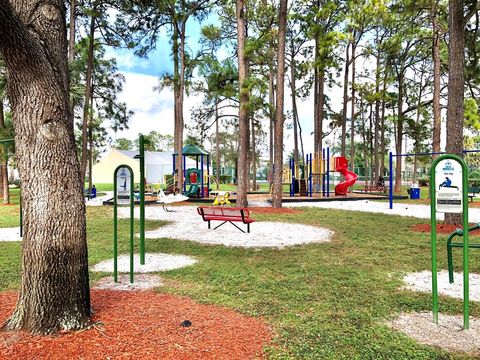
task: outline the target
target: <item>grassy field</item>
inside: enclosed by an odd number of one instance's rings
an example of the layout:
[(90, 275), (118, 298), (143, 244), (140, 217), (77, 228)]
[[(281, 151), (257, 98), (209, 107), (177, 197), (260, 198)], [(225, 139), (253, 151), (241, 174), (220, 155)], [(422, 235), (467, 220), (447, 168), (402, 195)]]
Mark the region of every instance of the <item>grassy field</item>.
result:
[[(265, 351), (270, 359), (459, 359), (468, 357), (461, 354), (451, 354), (429, 347), (423, 346), (382, 324), (401, 312), (431, 310), (430, 295), (401, 290), (403, 273), (430, 269), (430, 235), (411, 232), (410, 228), (421, 220), (363, 213), (306, 208), (301, 213), (284, 215), (256, 215), (256, 220), (293, 222), (325, 227), (336, 231), (332, 243), (290, 247), (286, 249), (245, 249), (203, 245), (189, 241), (162, 239), (147, 240), (147, 251), (190, 255), (200, 260), (197, 265), (178, 270), (161, 273), (166, 285), (157, 291), (186, 295), (200, 302), (228, 307), (249, 315), (262, 317), (271, 325), (275, 335), (274, 344)], [(88, 208), (88, 236), (90, 265), (112, 256), (112, 208)], [(0, 290), (17, 289), (20, 281), (20, 244), (0, 242)], [(0, 226), (14, 226), (16, 206), (0, 207)], [(441, 312), (461, 314), (462, 304), (460, 300), (441, 298)], [(120, 221), (121, 237), (120, 252), (127, 252), (128, 221)], [(438, 268), (446, 268), (446, 260), (444, 252), (445, 236), (438, 239), (440, 263)], [(478, 272), (480, 253), (472, 250), (471, 272)], [(479, 317), (480, 307), (476, 303), (472, 305), (472, 316)], [(147, 230), (159, 227), (163, 223), (148, 221)], [(92, 273), (92, 282), (105, 274)], [(460, 252), (456, 251), (455, 263), (460, 264)]]

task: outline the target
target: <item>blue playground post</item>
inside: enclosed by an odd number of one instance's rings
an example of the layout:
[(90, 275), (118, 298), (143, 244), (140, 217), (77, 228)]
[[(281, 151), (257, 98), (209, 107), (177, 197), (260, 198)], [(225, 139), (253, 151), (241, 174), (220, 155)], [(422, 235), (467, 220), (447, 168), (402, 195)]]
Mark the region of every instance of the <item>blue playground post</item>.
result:
[(330, 156), (330, 147), (328, 147), (327, 150), (326, 168), (327, 189), (327, 197), (329, 197), (330, 191), (330, 160), (329, 162)]
[(295, 178), (294, 167), (294, 160), (292, 157), (289, 161), (290, 168), (291, 174), (290, 194), (290, 197), (294, 197), (295, 193), (294, 192), (294, 182)]
[(392, 209), (393, 209), (393, 175), (392, 177), (393, 171), (393, 156), (392, 152), (389, 152), (389, 208)]
[[(312, 162), (312, 153), (310, 153), (309, 156), (310, 158), (309, 165), (308, 165), (310, 169), (309, 174), (309, 185), (310, 197), (313, 197), (313, 182), (312, 169), (313, 171)], [(307, 157), (308, 159), (308, 154)]]

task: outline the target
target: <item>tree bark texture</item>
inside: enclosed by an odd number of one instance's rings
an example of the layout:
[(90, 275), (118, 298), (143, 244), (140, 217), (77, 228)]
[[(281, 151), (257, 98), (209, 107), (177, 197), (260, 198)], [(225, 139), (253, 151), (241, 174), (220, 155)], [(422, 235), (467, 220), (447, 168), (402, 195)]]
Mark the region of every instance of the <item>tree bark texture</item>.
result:
[(16, 309), (5, 325), (5, 329), (20, 329), (33, 333), (51, 333), (62, 329), (67, 330), (83, 328), (89, 323), (90, 307), (84, 199), (74, 139), (72, 115), (69, 106), (66, 24), (64, 2), (57, 0), (45, 1), (0, 1), (0, 51), (5, 60), (9, 85), (7, 94), (12, 108), (17, 162), (22, 183), (23, 221), (24, 230), (22, 262), (22, 280)]
[(245, 52), (246, 32), (246, 23), (245, 0), (236, 0), (236, 7), (237, 34), (238, 48), (238, 65), (240, 92), (239, 119), (239, 145), (238, 168), (237, 191), (237, 207), (245, 207), (248, 205), (247, 198), (247, 189), (246, 184), (248, 181), (248, 141), (249, 135), (248, 131), (249, 95), (249, 91), (246, 84), (247, 72), (247, 61)]
[[(463, 156), (463, 136), (464, 114), (464, 56), (465, 36), (464, 27), (463, 0), (449, 0), (449, 28), (450, 32), (449, 49), (449, 71), (448, 94), (447, 117), (447, 133), (446, 152)], [(447, 213), (445, 216), (445, 223), (450, 224), (461, 224), (461, 214), (451, 214)]]
[(285, 46), (286, 30), (287, 8), (287, 0), (280, 0), (279, 13), (278, 43), (277, 64), (277, 89), (276, 106), (275, 129), (275, 136), (274, 159), (275, 164), (274, 177), (274, 188), (272, 202), (272, 206), (275, 208), (282, 208), (282, 181), (283, 159), (283, 136), (284, 114), (284, 91), (285, 69)]
[(252, 191), (256, 191), (256, 185), (257, 187), (256, 180), (256, 171), (257, 173), (256, 164), (256, 145), (255, 126), (253, 117), (252, 115), (251, 122), (251, 155), (252, 175)]
[[(374, 137), (374, 145), (372, 150), (374, 154), (373, 165), (373, 180), (377, 180), (379, 176), (379, 142), (380, 120), (380, 100), (378, 96), (380, 91), (380, 71), (381, 63), (380, 61), (381, 57), (381, 53), (379, 47), (376, 54), (376, 60), (375, 83), (375, 91), (376, 95), (375, 102), (375, 114)], [(376, 41), (378, 47), (379, 45), (379, 31), (377, 26), (376, 33)]]
[(75, 55), (75, 31), (76, 25), (75, 27), (76, 13), (76, 0), (71, 0), (70, 3), (69, 25), (69, 47), (68, 56), (69, 62), (73, 62)]

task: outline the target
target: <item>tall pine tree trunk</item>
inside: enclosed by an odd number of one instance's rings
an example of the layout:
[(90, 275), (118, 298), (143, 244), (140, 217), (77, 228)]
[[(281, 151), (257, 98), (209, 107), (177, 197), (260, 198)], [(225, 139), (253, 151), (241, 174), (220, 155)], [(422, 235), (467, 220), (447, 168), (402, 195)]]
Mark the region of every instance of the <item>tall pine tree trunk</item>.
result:
[(440, 30), (437, 17), (437, 0), (433, 0), (432, 15), (433, 39), (432, 47), (433, 67), (433, 73), (434, 77), (433, 82), (433, 149), (432, 147), (433, 152), (441, 152), (441, 118), (440, 95), (441, 67), (439, 47), (440, 47)]
[(270, 66), (269, 73), (269, 81), (268, 85), (269, 95), (269, 151), (269, 175), (270, 173), (269, 184), (271, 189), (273, 182), (273, 175), (274, 153), (273, 155), (274, 149), (274, 129), (275, 107), (275, 103), (274, 80), (274, 73), (273, 68), (274, 67)]
[[(374, 145), (372, 150), (374, 154), (373, 165), (373, 179), (377, 180), (379, 176), (379, 142), (380, 120), (380, 100), (378, 96), (380, 89), (380, 56), (380, 49), (377, 49), (376, 58), (375, 84), (375, 91), (376, 95), (375, 102), (375, 114), (374, 137)], [(379, 30), (377, 26), (376, 31), (376, 41), (378, 47), (379, 45)]]
[(344, 72), (343, 95), (342, 123), (341, 146), (341, 155), (344, 156), (346, 155), (346, 144), (347, 122), (347, 116), (348, 94), (348, 86), (349, 78), (348, 80), (350, 61), (349, 56), (350, 42), (348, 42), (346, 48), (345, 68)]
[(255, 129), (253, 116), (252, 115), (251, 122), (251, 152), (252, 178), (252, 191), (256, 191), (256, 185), (257, 187), (256, 180), (256, 171), (257, 173), (256, 164), (256, 144)]
[(284, 100), (285, 61), (285, 44), (286, 30), (287, 8), (287, 0), (280, 0), (279, 9), (278, 47), (277, 60), (277, 89), (276, 106), (275, 129), (275, 138), (274, 159), (275, 163), (274, 178), (274, 186), (272, 204), (273, 208), (278, 208), (282, 207), (282, 186), (283, 148)]
[(89, 107), (92, 96), (92, 77), (94, 61), (94, 42), (95, 20), (95, 16), (92, 15), (90, 22), (89, 39), (87, 62), (86, 76), (85, 81), (86, 82), (85, 89), (85, 95), (83, 116), (82, 129), (82, 148), (80, 165), (81, 173), (82, 185), (85, 181), (85, 176), (87, 161), (88, 130), (88, 121), (90, 112), (94, 110)]
[(351, 171), (354, 171), (355, 149), (354, 139), (355, 135), (355, 85), (356, 67), (355, 69), (356, 61), (356, 43), (355, 36), (356, 32), (354, 30), (353, 34), (352, 51), (352, 82), (351, 95), (352, 93), (351, 100), (351, 118), (350, 141), (350, 165)]
[[(12, 111), (15, 131), (16, 157), (21, 180), (23, 211), (22, 278), (16, 309), (5, 325), (6, 329), (19, 329), (34, 333), (46, 333), (83, 328), (89, 323), (90, 307), (85, 211), (79, 164), (77, 158), (72, 119), (69, 102), (66, 24), (64, 2), (59, 0), (52, 0), (48, 2), (12, 0), (0, 2), (0, 52), (4, 57), (7, 70), (8, 96)], [(34, 100), (36, 106), (24, 106)]]
[[(463, 156), (463, 137), (464, 115), (464, 56), (465, 36), (464, 27), (463, 0), (449, 0), (449, 28), (450, 32), (449, 51), (449, 70), (448, 93), (447, 118), (447, 135), (446, 152)], [(445, 216), (445, 223), (450, 224), (461, 224), (461, 214), (451, 214), (447, 213)]]
[[(2, 153), (3, 150), (8, 151), (7, 147), (5, 146), (0, 150), (0, 154), (3, 156), (0, 160), (0, 191), (2, 191), (3, 203), (5, 205), (10, 204), (10, 194), (8, 184), (9, 184), (8, 179), (8, 164), (6, 160), (8, 155)], [(0, 99), (0, 129), (5, 129), (4, 106), (3, 101), (4, 100)]]
[(219, 130), (219, 126), (218, 105), (218, 101), (215, 105), (215, 127), (216, 133), (215, 131), (216, 151), (216, 179), (216, 188), (217, 192), (219, 190), (220, 176), (220, 151)]
[[(402, 154), (403, 128), (403, 114), (404, 76), (404, 71), (402, 67), (398, 76), (398, 93), (397, 110), (398, 114), (396, 130), (396, 154)], [(402, 157), (398, 156), (396, 157), (395, 172), (395, 179), (394, 192), (401, 192), (401, 185)]]
[(293, 158), (296, 165), (299, 165), (299, 157), (298, 134), (298, 126), (297, 119), (298, 117), (296, 101), (296, 71), (294, 55), (294, 48), (293, 41), (292, 39), (291, 50), (290, 67), (291, 75), (290, 73), (291, 80), (290, 78), (290, 83), (292, 102), (293, 123), (294, 137), (294, 151)]
[(236, 0), (236, 7), (237, 35), (238, 46), (237, 44), (238, 64), (239, 81), (240, 91), (239, 118), (239, 140), (238, 163), (237, 194), (237, 207), (245, 207), (248, 205), (247, 198), (247, 192), (246, 183), (248, 180), (248, 141), (249, 135), (248, 131), (249, 95), (249, 91), (246, 83), (247, 75), (247, 61), (245, 52), (246, 32), (246, 21), (245, 0)]

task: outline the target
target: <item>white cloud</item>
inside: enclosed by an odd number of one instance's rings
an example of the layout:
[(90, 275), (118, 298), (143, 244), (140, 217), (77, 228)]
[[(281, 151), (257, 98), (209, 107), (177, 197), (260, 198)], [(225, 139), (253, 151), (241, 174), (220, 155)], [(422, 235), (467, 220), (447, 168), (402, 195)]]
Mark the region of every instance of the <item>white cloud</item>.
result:
[[(173, 135), (174, 125), (174, 102), (173, 91), (167, 87), (160, 92), (154, 91), (154, 87), (158, 85), (158, 77), (135, 73), (123, 72), (126, 80), (123, 91), (119, 96), (120, 100), (126, 102), (128, 109), (133, 110), (134, 114), (129, 124), (129, 129), (116, 134), (117, 138), (123, 137), (134, 140), (141, 133), (146, 134), (152, 131), (156, 131), (162, 134), (168, 134)], [(185, 98), (184, 114), (186, 123), (190, 122), (190, 108), (202, 102), (201, 96), (195, 95)]]

